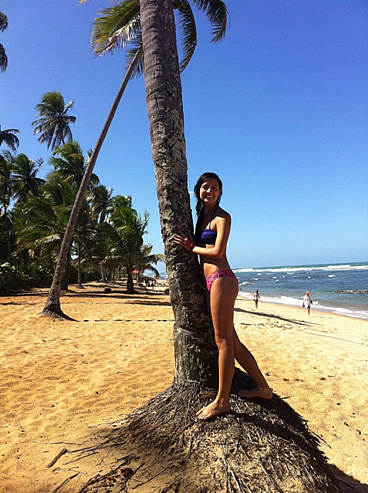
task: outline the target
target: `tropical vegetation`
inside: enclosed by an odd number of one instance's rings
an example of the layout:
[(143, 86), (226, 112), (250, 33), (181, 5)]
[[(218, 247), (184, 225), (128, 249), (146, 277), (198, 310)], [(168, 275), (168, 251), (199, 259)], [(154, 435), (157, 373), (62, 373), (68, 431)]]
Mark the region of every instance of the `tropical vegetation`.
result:
[(38, 113), (39, 118), (32, 123), (35, 134), (39, 134), (38, 140), (42, 143), (46, 143), (48, 149), (54, 150), (55, 149), (67, 141), (72, 140), (72, 133), (69, 125), (76, 122), (76, 117), (68, 114), (74, 103), (72, 100), (66, 104), (63, 97), (60, 92), (56, 91), (45, 93), (43, 96), (40, 103), (35, 106)]
[(19, 129), (8, 129), (2, 130), (0, 124), (0, 147), (3, 143), (4, 144), (8, 147), (15, 152), (17, 147), (19, 146), (19, 140), (17, 136), (14, 134), (19, 133)]
[[(136, 75), (142, 74), (144, 67), (143, 61), (140, 2), (139, 0), (122, 0), (113, 6), (103, 9), (95, 19), (92, 28), (91, 42), (94, 52), (99, 55), (113, 53), (118, 50), (125, 50), (127, 65), (130, 66), (135, 55), (140, 51), (139, 62), (135, 70)], [(192, 5), (205, 14), (212, 28), (212, 42), (217, 42), (225, 36), (227, 23), (227, 11), (225, 3), (221, 0), (172, 0), (172, 6), (177, 16), (177, 25), (181, 56), (180, 71), (183, 71), (190, 61), (197, 45), (197, 30)], [(79, 3), (86, 3), (88, 0), (79, 0)]]
[[(143, 46), (140, 19), (140, 5), (139, 0), (123, 0), (114, 7), (104, 10), (99, 18), (95, 19), (92, 34), (92, 45), (96, 54), (101, 54), (121, 48), (125, 50), (128, 66), (121, 85), (118, 91), (95, 147), (89, 158), (64, 235), (49, 294), (43, 312), (48, 315), (66, 317), (61, 308), (60, 297), (61, 281), (67, 260), (72, 239), (85, 194), (87, 190), (98, 155), (128, 82), (133, 76), (143, 74)], [(179, 1), (175, 0), (171, 5), (178, 13), (182, 36), (182, 44), (183, 58), (180, 69), (183, 70), (189, 62), (194, 52), (197, 42), (195, 23), (190, 3), (186, 0)], [(206, 14), (213, 28), (213, 41), (219, 41), (224, 35), (226, 30), (227, 14), (226, 6), (222, 0), (193, 0), (193, 4)], [(46, 129), (42, 119), (34, 122), (36, 132), (43, 132), (39, 141), (45, 141), (50, 145), (50, 136), (57, 126), (57, 122), (55, 118), (46, 120)], [(69, 128), (66, 119), (67, 107), (62, 116), (65, 125)], [(41, 115), (42, 105), (37, 108)], [(55, 104), (51, 111), (55, 115)], [(80, 3), (84, 3), (88, 0), (80, 0)]]
[[(85, 157), (79, 143), (74, 140), (69, 140), (54, 149), (49, 159), (52, 170), (44, 179), (38, 176), (43, 163), (42, 159), (32, 159), (23, 153), (16, 153), (15, 145), (19, 146), (19, 140), (15, 135), (16, 129), (0, 132), (2, 137), (1, 144), (10, 148), (0, 151), (0, 292), (6, 292), (38, 286), (50, 286), (58, 259), (61, 244), (86, 168), (90, 153)], [(108, 282), (127, 277), (129, 281), (127, 285), (128, 292), (134, 293), (133, 271), (143, 272), (148, 269), (155, 275), (159, 274), (155, 266), (164, 256), (152, 253), (152, 246), (145, 244), (143, 238), (147, 230), (149, 214), (145, 212), (143, 220), (133, 207), (131, 197), (114, 196), (112, 190), (101, 183), (98, 176), (92, 172), (86, 194), (83, 200), (66, 258), (66, 266), (62, 276), (61, 289), (67, 289), (70, 282), (81, 284), (89, 280), (101, 280)], [(62, 127), (60, 119), (54, 119), (55, 127)], [(58, 133), (50, 130), (49, 135)], [(66, 121), (70, 121), (65, 113)]]
[[(0, 71), (4, 72), (6, 70), (8, 63), (8, 57), (7, 59), (6, 51), (2, 43), (0, 43)], [(7, 29), (8, 25), (8, 19), (6, 15), (2, 12), (0, 12), (0, 31), (3, 31)]]
[[(143, 46), (140, 19), (140, 0), (123, 0), (114, 7), (105, 9), (95, 21), (92, 32), (92, 45), (96, 53), (100, 55), (120, 48), (125, 49), (126, 57), (128, 64), (126, 72), (103, 128), (87, 164), (64, 235), (49, 294), (43, 312), (48, 315), (66, 317), (61, 308), (60, 297), (61, 281), (66, 263), (72, 239), (86, 191), (89, 185), (93, 170), (101, 147), (128, 82), (133, 76), (143, 74)], [(197, 42), (195, 23), (190, 3), (186, 0), (179, 1), (175, 0), (171, 5), (178, 13), (182, 44), (183, 58), (181, 65), (181, 71), (188, 64), (194, 52)], [(227, 13), (226, 7), (222, 0), (193, 0), (193, 4), (206, 14), (213, 28), (213, 41), (221, 40), (226, 31)], [(51, 135), (55, 134), (57, 119), (53, 118), (44, 118), (34, 122), (35, 132), (41, 132), (40, 141), (45, 141), (51, 146)], [(69, 121), (67, 115), (67, 106), (61, 116), (63, 123), (59, 128), (69, 128)], [(50, 105), (42, 104), (36, 107), (42, 117), (42, 110), (48, 115), (47, 110)], [(57, 105), (53, 104), (51, 108), (52, 116), (56, 113)], [(64, 102), (59, 98), (59, 106), (62, 111)], [(80, 0), (81, 4), (88, 0)]]

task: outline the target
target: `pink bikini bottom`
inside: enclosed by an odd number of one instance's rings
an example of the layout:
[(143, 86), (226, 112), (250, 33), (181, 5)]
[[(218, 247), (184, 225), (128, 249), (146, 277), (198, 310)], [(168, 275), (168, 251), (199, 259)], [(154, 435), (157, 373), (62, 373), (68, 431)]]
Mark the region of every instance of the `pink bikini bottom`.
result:
[(227, 269), (227, 270), (218, 271), (214, 273), (207, 277), (206, 278), (206, 283), (207, 289), (209, 292), (214, 281), (220, 278), (227, 277), (228, 277), (232, 278), (238, 282), (236, 277), (232, 270), (231, 269)]

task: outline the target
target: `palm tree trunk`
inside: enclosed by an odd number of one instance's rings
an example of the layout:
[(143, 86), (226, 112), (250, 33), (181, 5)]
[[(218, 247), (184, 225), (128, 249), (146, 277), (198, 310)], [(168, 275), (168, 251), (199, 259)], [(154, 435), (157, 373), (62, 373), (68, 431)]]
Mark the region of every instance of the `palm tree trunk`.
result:
[(80, 242), (78, 242), (77, 245), (78, 254), (77, 261), (77, 268), (78, 282), (78, 286), (81, 287), (82, 287), (81, 268), (81, 253)]
[(73, 206), (65, 232), (62, 243), (57, 264), (55, 270), (52, 283), (47, 301), (42, 313), (54, 316), (59, 316), (69, 318), (62, 312), (60, 302), (61, 282), (63, 274), (68, 251), (70, 247), (77, 221), (96, 161), (116, 111), (127, 84), (131, 77), (142, 55), (142, 47), (136, 54), (126, 73), (123, 81), (120, 87), (102, 131), (88, 162)]
[(67, 291), (68, 290), (69, 282), (69, 278), (71, 259), (71, 249), (69, 248), (67, 255), (65, 268), (62, 277), (61, 286), (61, 290)]
[(5, 227), (7, 242), (8, 255), (7, 258), (10, 263), (11, 260), (11, 244), (10, 237), (8, 220), (7, 211), (6, 199), (4, 196), (4, 213), (5, 223)]
[(181, 83), (179, 69), (172, 0), (140, 0), (145, 70), (146, 104), (150, 125), (151, 143), (160, 213), (161, 230), (165, 248), (165, 257), (169, 283), (170, 296), (174, 314), (175, 383), (182, 384), (193, 382), (215, 386), (217, 382), (217, 353), (210, 319), (206, 305), (204, 287), (196, 257), (173, 243), (173, 234), (182, 231), (193, 231), (189, 196), (187, 188), (187, 167)]
[(99, 263), (101, 275), (101, 279), (105, 284), (106, 280), (105, 268), (102, 262)]
[(135, 294), (134, 284), (133, 279), (133, 275), (131, 270), (129, 269), (127, 273), (127, 293), (130, 294)]

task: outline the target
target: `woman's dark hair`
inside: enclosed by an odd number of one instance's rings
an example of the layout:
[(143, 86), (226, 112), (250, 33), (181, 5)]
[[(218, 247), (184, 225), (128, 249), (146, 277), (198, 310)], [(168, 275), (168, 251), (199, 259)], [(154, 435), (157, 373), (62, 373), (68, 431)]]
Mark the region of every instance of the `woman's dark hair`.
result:
[(198, 217), (200, 216), (203, 209), (203, 204), (201, 200), (200, 199), (200, 189), (202, 185), (206, 180), (211, 179), (215, 179), (218, 183), (220, 191), (220, 195), (218, 199), (218, 203), (220, 201), (220, 197), (222, 194), (222, 182), (218, 175), (212, 172), (206, 172), (201, 175), (198, 180), (194, 188), (194, 193), (197, 200), (196, 209), (196, 213)]

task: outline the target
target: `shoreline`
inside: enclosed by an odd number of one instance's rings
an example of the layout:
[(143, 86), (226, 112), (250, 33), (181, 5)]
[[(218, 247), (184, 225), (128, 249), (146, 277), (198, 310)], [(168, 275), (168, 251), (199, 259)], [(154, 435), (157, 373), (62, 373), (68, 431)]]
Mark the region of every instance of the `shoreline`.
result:
[[(360, 311), (342, 307), (334, 307), (322, 306), (316, 303), (311, 305), (311, 313), (313, 312), (330, 313), (335, 315), (364, 321), (368, 321), (368, 310), (366, 316), (360, 316), (354, 314)], [(259, 299), (259, 303), (271, 304), (272, 305), (283, 306), (298, 309), (304, 310), (306, 309), (301, 307), (302, 299), (300, 305), (280, 302), (278, 302), (274, 299), (271, 301), (267, 300), (268, 296), (266, 294), (264, 299)], [(246, 294), (245, 292), (239, 291), (238, 297), (254, 303), (252, 296), (252, 294)], [(341, 313), (341, 311), (347, 311), (351, 313)]]
[[(0, 297), (0, 352), (2, 368), (0, 383), (3, 393), (0, 402), (0, 493), (45, 493), (53, 490), (71, 476), (70, 456), (65, 455), (52, 467), (47, 467), (63, 448), (75, 449), (82, 443), (94, 443), (99, 432), (114, 423), (170, 386), (174, 375), (173, 330), (174, 319), (168, 295), (164, 294), (165, 286), (146, 291), (142, 289), (135, 295), (127, 295), (121, 286), (112, 286), (112, 293), (103, 293), (104, 285), (71, 286), (71, 292), (62, 295), (62, 310), (76, 321), (61, 321), (40, 315), (48, 294), (48, 289)], [(368, 322), (327, 312), (312, 311), (309, 317), (305, 309), (261, 302), (255, 311), (254, 302), (239, 296), (236, 301), (234, 323), (239, 336), (253, 354), (275, 393), (288, 402), (308, 423), (309, 428), (323, 440), (320, 447), (340, 476), (358, 492), (366, 492), (368, 487), (368, 427), (366, 419), (366, 406), (368, 362)], [(66, 491), (74, 493), (98, 468), (91, 457), (77, 464), (78, 475), (69, 484)]]

